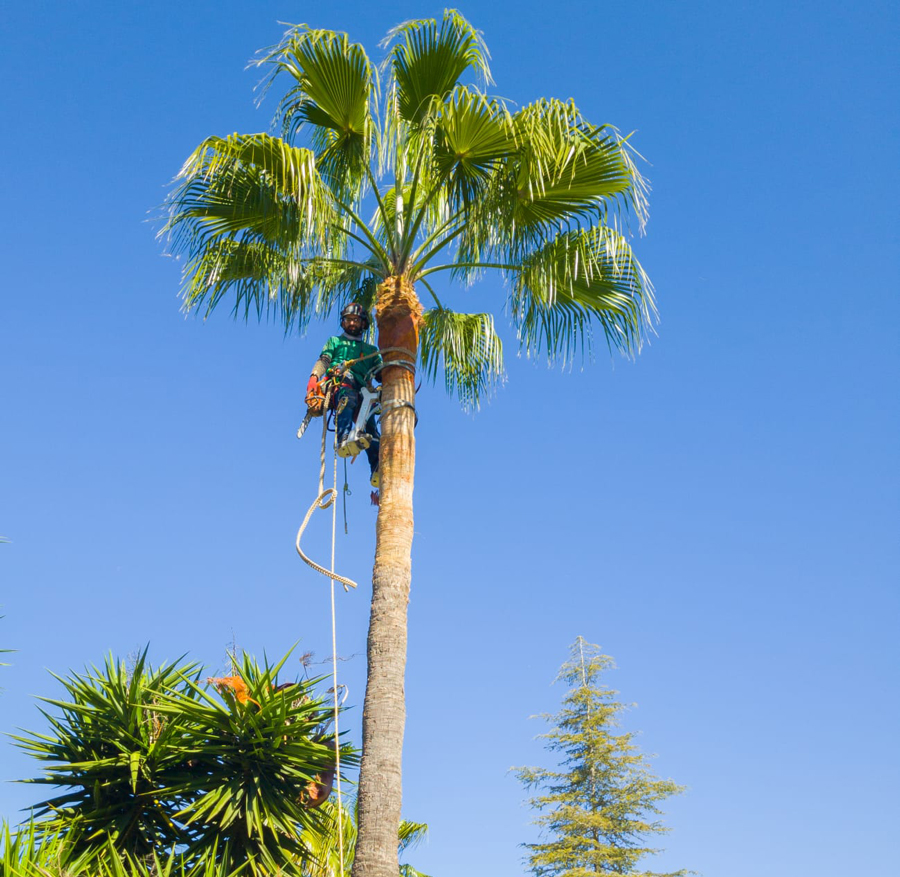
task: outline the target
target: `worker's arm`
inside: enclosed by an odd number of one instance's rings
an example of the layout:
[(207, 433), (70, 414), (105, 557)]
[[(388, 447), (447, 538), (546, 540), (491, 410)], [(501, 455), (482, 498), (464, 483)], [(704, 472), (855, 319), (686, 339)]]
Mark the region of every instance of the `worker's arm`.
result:
[(311, 393), (320, 379), (324, 376), (332, 361), (332, 357), (330, 347), (331, 343), (331, 339), (329, 339), (319, 356), (313, 367), (307, 386), (307, 394)]

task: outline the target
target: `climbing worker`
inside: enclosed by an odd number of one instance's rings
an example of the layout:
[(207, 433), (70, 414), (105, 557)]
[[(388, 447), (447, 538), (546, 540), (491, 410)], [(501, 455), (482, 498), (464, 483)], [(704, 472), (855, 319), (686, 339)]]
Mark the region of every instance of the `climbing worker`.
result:
[(378, 376), (382, 361), (376, 347), (364, 341), (363, 336), (369, 325), (368, 314), (359, 303), (350, 303), (341, 312), (340, 324), (343, 334), (329, 337), (313, 368), (307, 386), (307, 396), (315, 392), (316, 386), (329, 370), (337, 367), (342, 369), (334, 400), (336, 413), (337, 455), (343, 457), (354, 456), (365, 449), (371, 472), (370, 482), (376, 489), (379, 485), (379, 433), (373, 415), (368, 418), (364, 434), (360, 434), (355, 441), (347, 441), (360, 407), (360, 392), (370, 374)]

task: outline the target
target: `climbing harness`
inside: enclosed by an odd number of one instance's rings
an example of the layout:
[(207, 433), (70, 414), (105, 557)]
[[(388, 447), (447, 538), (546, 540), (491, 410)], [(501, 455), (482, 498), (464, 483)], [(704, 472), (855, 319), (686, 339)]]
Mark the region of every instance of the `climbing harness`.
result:
[[(372, 378), (378, 371), (388, 367), (399, 367), (415, 375), (416, 369), (413, 352), (405, 348), (389, 347), (344, 362), (329, 368), (313, 392), (306, 397), (307, 413), (297, 433), (298, 438), (302, 437), (312, 418), (324, 415), (329, 409), (331, 394), (335, 394), (343, 379), (353, 365), (386, 353), (402, 353), (409, 357), (385, 361), (370, 368), (363, 383), (359, 388), (360, 398), (359, 409), (348, 433), (338, 452), (340, 457), (354, 456), (370, 446), (372, 439), (366, 431), (366, 424), (373, 414), (383, 414), (397, 408), (409, 408), (415, 412), (414, 404), (404, 400), (381, 401), (381, 391), (372, 384)], [(346, 403), (346, 399), (342, 399), (336, 414)]]

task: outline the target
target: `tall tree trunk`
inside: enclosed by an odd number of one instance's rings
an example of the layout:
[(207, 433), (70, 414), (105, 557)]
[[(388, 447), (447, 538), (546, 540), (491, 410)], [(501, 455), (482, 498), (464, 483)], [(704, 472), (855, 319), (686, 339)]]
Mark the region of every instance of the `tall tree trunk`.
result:
[(398, 837), (402, 796), (401, 776), (405, 710), (404, 680), (407, 643), (407, 610), (411, 578), (411, 550), (413, 534), (413, 489), (415, 454), (414, 425), (415, 378), (407, 369), (389, 366), (390, 360), (415, 360), (418, 346), (419, 322), (422, 310), (412, 286), (404, 276), (390, 277), (379, 287), (375, 306), (379, 348), (403, 348), (413, 355), (394, 352), (384, 354), (380, 460), (381, 494), (377, 525), (372, 600), (367, 652), (368, 670), (362, 730), (362, 753), (358, 791), (359, 827), (352, 877), (398, 877)]

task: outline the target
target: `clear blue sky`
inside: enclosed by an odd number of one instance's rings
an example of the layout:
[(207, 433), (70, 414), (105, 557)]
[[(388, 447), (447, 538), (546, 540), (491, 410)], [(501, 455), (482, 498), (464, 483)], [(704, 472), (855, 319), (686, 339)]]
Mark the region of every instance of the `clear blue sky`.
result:
[[(541, 96), (573, 97), (588, 118), (632, 132), (653, 186), (648, 235), (634, 245), (659, 290), (660, 332), (635, 363), (606, 357), (567, 372), (516, 356), (513, 333), (506, 331), (508, 383), (478, 415), (465, 414), (437, 388), (420, 393), (404, 814), (431, 824), (431, 838), (413, 860), (430, 875), (521, 875), (522, 843), (536, 836), (509, 766), (545, 762), (531, 714), (555, 709), (561, 692), (549, 683), (579, 633), (618, 660), (610, 681), (635, 708), (626, 718), (661, 773), (690, 787), (667, 807), (667, 851), (653, 865), (730, 876), (888, 874), (898, 858), (898, 347), (898, 6), (888, 2), (537, 4), (479, 0), (462, 7), (491, 47), (497, 93), (520, 104)], [(234, 323), (224, 310), (205, 323), (179, 313), (179, 266), (162, 256), (147, 218), (188, 153), (207, 135), (268, 129), (274, 101), (255, 109), (250, 56), (281, 36), (280, 20), (346, 30), (375, 56), (384, 31), (406, 18), (440, 14), (441, 7), (410, 3), (195, 2), (7, 4), (2, 49), (3, 260), (0, 346), (3, 392), (0, 426), (0, 545), (0, 643), (19, 650), (0, 675), (0, 731), (42, 727), (32, 695), (59, 692), (49, 674), (149, 646), (156, 661), (185, 653), (222, 670), (227, 644), (279, 656), (295, 641), (324, 661), (330, 654), (327, 585), (296, 558), (291, 541), (316, 488), (317, 442), (295, 440), (305, 378), (330, 325), (285, 340), (278, 326)], [(359, 733), (374, 518), (361, 464), (351, 470), (350, 536), (339, 541), (338, 567), (363, 585), (339, 599), (339, 650), (353, 708), (344, 721)], [(501, 282), (493, 277), (451, 299), (460, 306), (501, 306)], [(33, 766), (0, 741), (0, 781), (28, 776)], [(2, 782), (0, 815), (15, 817), (36, 791)], [(327, 524), (311, 542), (325, 559)]]

